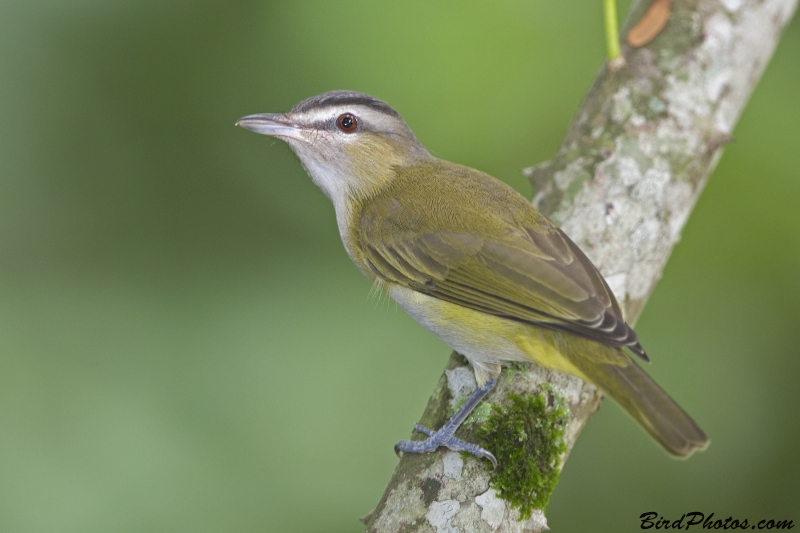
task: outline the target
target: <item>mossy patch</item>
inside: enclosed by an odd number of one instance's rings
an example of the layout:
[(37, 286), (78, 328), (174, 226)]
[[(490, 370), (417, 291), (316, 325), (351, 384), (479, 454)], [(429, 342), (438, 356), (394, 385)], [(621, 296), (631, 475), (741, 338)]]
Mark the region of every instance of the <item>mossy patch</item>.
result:
[(472, 412), (467, 419), (465, 423), (473, 425), (483, 425), (488, 421), (492, 411), (490, 405), (486, 402), (481, 402)]
[(510, 382), (514, 380), (518, 376), (526, 377), (530, 374), (532, 362), (512, 361), (505, 364), (502, 375), (505, 376), (507, 381)]
[(498, 460), (498, 467), (492, 474), (491, 484), (503, 499), (519, 510), (522, 519), (528, 519), (535, 509), (545, 510), (560, 475), (559, 456), (567, 451), (563, 436), (570, 416), (569, 409), (562, 398), (546, 387), (545, 394), (526, 396), (509, 394), (510, 404), (504, 408), (494, 405), (490, 416), (478, 433), (484, 447), (492, 452)]

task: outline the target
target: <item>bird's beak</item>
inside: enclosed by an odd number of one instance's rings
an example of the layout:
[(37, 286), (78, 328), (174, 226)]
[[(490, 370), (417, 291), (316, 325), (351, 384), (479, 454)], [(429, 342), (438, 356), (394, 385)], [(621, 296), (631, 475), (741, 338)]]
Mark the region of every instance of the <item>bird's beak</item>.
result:
[(303, 125), (291, 122), (285, 114), (258, 114), (242, 117), (236, 122), (236, 126), (261, 134), (276, 137), (286, 137), (301, 140), (307, 140), (303, 135), (306, 128)]

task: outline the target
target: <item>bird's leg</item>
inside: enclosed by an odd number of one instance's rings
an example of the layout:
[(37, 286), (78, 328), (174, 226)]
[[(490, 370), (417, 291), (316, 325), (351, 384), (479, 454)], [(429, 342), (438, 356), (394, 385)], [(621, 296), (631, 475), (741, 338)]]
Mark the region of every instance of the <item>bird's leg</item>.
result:
[(493, 454), (475, 444), (468, 443), (454, 437), (454, 433), (485, 396), (492, 390), (496, 383), (497, 379), (489, 379), (483, 386), (476, 388), (453, 416), (436, 432), (415, 423), (415, 429), (421, 433), (428, 435), (428, 439), (421, 441), (399, 441), (395, 446), (395, 451), (399, 456), (399, 452), (408, 453), (430, 453), (443, 446), (455, 451), (462, 451), (467, 452), (479, 458), (486, 458), (496, 467), (497, 461)]

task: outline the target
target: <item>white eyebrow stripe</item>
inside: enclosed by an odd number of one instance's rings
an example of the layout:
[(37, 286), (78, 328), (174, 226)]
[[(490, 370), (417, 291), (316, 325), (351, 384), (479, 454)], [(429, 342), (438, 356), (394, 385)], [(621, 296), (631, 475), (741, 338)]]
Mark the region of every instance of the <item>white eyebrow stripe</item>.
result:
[(321, 126), (324, 124), (331, 124), (340, 116), (346, 113), (350, 113), (354, 115), (358, 121), (375, 131), (391, 131), (397, 124), (398, 119), (381, 111), (362, 105), (340, 105), (319, 108), (301, 112), (290, 112), (289, 114), (292, 119), (298, 122), (308, 124), (314, 124)]

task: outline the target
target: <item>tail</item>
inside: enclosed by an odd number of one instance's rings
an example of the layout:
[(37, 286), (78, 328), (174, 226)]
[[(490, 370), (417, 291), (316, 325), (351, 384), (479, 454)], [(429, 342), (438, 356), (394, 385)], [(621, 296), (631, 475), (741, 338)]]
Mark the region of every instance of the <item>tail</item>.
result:
[(590, 380), (612, 398), (646, 430), (666, 451), (675, 456), (683, 458), (689, 457), (694, 451), (706, 449), (710, 441), (704, 432), (688, 414), (634, 361), (628, 360), (629, 364), (623, 367), (611, 364), (596, 363), (585, 365), (581, 369)]

